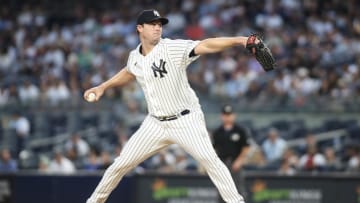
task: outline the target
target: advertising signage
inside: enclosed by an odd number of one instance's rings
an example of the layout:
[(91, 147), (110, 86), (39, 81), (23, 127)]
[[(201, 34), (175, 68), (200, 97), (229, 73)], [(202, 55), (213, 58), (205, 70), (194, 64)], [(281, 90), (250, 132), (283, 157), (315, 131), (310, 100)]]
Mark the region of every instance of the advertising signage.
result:
[(136, 203), (218, 203), (219, 196), (217, 191), (215, 187), (211, 181), (207, 176), (192, 176), (150, 175), (136, 177)]
[[(252, 174), (246, 174), (245, 179), (245, 187), (247, 191), (245, 195), (246, 203), (360, 203), (360, 176), (312, 175), (280, 176), (275, 174), (267, 175), (256, 173)], [(208, 176), (164, 175), (140, 175), (135, 178), (135, 203), (219, 203), (219, 195), (217, 190), (211, 181)]]
[(0, 175), (0, 203), (13, 203), (13, 198), (12, 200), (13, 194), (13, 180), (12, 176), (4, 176)]
[(255, 176), (249, 176), (246, 178), (247, 202), (252, 203), (338, 203), (342, 202), (351, 203), (360, 203), (360, 177), (357, 178), (353, 177), (347, 177), (329, 176), (325, 177), (319, 176), (261, 176), (257, 175)]

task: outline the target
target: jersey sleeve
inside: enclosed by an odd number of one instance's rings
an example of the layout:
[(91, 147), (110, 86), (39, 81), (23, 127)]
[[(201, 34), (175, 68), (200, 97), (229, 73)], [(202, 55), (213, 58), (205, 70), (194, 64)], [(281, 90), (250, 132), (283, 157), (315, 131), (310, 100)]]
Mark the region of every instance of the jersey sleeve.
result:
[(131, 52), (130, 52), (127, 63), (126, 68), (127, 71), (133, 74), (133, 71), (132, 71), (135, 65), (135, 63), (133, 51)]
[(242, 126), (239, 126), (239, 129), (240, 133), (243, 137), (243, 139), (241, 139), (241, 145), (244, 146), (249, 146), (250, 144), (250, 139), (249, 141), (250, 135), (250, 129), (247, 128)]
[(186, 40), (179, 39), (175, 40), (166, 39), (167, 45), (167, 49), (169, 56), (176, 66), (185, 68), (191, 63), (197, 59), (198, 59), (200, 55), (198, 55), (190, 57), (190, 53), (200, 41)]

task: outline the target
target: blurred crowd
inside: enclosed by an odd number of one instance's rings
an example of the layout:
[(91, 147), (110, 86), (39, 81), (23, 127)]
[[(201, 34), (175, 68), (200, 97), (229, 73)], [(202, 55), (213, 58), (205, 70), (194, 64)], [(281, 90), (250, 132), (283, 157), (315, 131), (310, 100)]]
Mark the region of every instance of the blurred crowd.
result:
[[(343, 101), (346, 106), (360, 97), (360, 26), (359, 1), (319, 0), (275, 0), (265, 1), (241, 0), (179, 0), (167, 1), (166, 5), (156, 0), (126, 0), (117, 2), (103, 1), (89, 6), (84, 4), (54, 3), (54, 8), (45, 0), (38, 4), (29, 4), (25, 1), (15, 5), (8, 1), (0, 6), (0, 108), (5, 109), (10, 106), (19, 106), (36, 108), (44, 106), (56, 107), (62, 104), (73, 104), (81, 107), (82, 94), (85, 89), (101, 83), (125, 66), (128, 52), (139, 43), (135, 29), (135, 22), (138, 12), (146, 8), (155, 8), (171, 22), (164, 27), (164, 37), (177, 38), (187, 38), (197, 40), (209, 37), (242, 35), (246, 36), (252, 33), (261, 33), (275, 56), (278, 67), (276, 71), (265, 73), (255, 58), (242, 47), (231, 49), (222, 53), (202, 57), (189, 68), (189, 80), (196, 91), (215, 99), (231, 100), (235, 103), (245, 99), (254, 104), (264, 104), (275, 98), (283, 105), (302, 106), (314, 98), (319, 98), (320, 106), (325, 106), (323, 102)], [(39, 168), (57, 170), (61, 167), (66, 167), (70, 172), (79, 169), (104, 169), (121, 149), (121, 145), (127, 141), (124, 137), (118, 146), (113, 147), (111, 152), (93, 149), (74, 135), (65, 146), (53, 150), (54, 160), (44, 157), (39, 160)], [(330, 147), (320, 155), (315, 146), (301, 152), (300, 156), (282, 145), (276, 160), (282, 160), (280, 169), (289, 173), (290, 168), (312, 169), (321, 166), (332, 165), (336, 168), (339, 162)], [(148, 168), (155, 169), (165, 166), (164, 170), (198, 169), (194, 161), (180, 150), (171, 147), (168, 152), (161, 153), (144, 166), (140, 166), (139, 170)], [(144, 100), (142, 92), (136, 84), (131, 84), (123, 89), (116, 89), (106, 92), (105, 99), (119, 99), (126, 105), (132, 102), (139, 104), (138, 112), (134, 114), (134, 121), (142, 120)], [(18, 149), (22, 149), (30, 133), (30, 122), (19, 114), (9, 127), (16, 129), (18, 140)], [(347, 155), (345, 167), (343, 163), (338, 170), (351, 170), (359, 167), (359, 149), (355, 148)], [(16, 165), (5, 148), (2, 152), (0, 168), (15, 169)], [(266, 154), (266, 150), (260, 150), (256, 166), (271, 161), (273, 155)], [(83, 158), (81, 162), (75, 161), (74, 154)], [(307, 161), (308, 156), (315, 157), (315, 162)], [(77, 143), (79, 149), (74, 149), (72, 142)], [(132, 124), (126, 123), (123, 125), (129, 128)]]
[[(46, 11), (47, 7), (35, 6), (23, 3), (16, 13), (10, 5), (2, 5), (0, 13), (0, 44), (1, 48), (0, 59), (0, 105), (5, 106), (10, 103), (28, 103), (42, 101), (46, 104), (54, 105), (80, 95), (84, 89), (98, 84), (125, 66), (128, 52), (138, 44), (135, 28), (136, 15), (145, 7), (154, 7), (170, 19), (170, 24), (164, 27), (164, 37), (199, 39), (217, 36), (247, 35), (257, 32), (262, 34), (275, 56), (279, 70), (265, 74), (255, 59), (241, 47), (201, 58), (189, 71), (190, 81), (197, 90), (212, 96), (237, 100), (245, 98), (261, 102), (275, 96), (300, 106), (305, 104), (308, 97), (317, 96), (340, 100), (358, 96), (360, 92), (359, 76), (360, 30), (360, 17), (358, 13), (359, 3), (353, 0), (344, 2), (335, 0), (327, 1), (304, 1), (286, 0), (256, 1), (208, 0), (196, 1), (184, 0), (170, 1), (166, 7), (156, 0), (147, 1), (123, 1), (116, 3), (116, 7), (97, 9), (81, 5), (76, 5), (66, 12)], [(108, 93), (108, 97), (121, 96), (127, 100), (128, 96), (143, 101), (140, 90), (136, 87), (123, 96), (121, 91)]]
[[(316, 174), (324, 172), (360, 173), (360, 147), (359, 143), (348, 143), (344, 145), (336, 146), (336, 139), (331, 139), (324, 142), (318, 139), (317, 135), (310, 132), (304, 134), (304, 141), (297, 145), (290, 145), (288, 140), (283, 137), (281, 131), (273, 127), (269, 127), (266, 131), (263, 141), (255, 141), (250, 133), (250, 151), (246, 156), (241, 168), (248, 171), (260, 171), (275, 172), (281, 175), (294, 175), (300, 173), (309, 173)], [(117, 128), (116, 140), (106, 143), (108, 146), (94, 142), (77, 132), (72, 133), (70, 137), (63, 142), (54, 146), (49, 152), (45, 152), (34, 154), (27, 150), (22, 150), (17, 158), (12, 155), (11, 149), (2, 147), (0, 157), (0, 173), (9, 172), (15, 172), (19, 170), (35, 170), (42, 173), (51, 173), (72, 174), (80, 171), (85, 172), (98, 172), (106, 169), (121, 152), (122, 148), (130, 136), (122, 130)], [(146, 160), (134, 169), (131, 173), (139, 173), (155, 171), (159, 173), (205, 173), (204, 169), (193, 158), (177, 145), (173, 144)], [(210, 135), (212, 138), (212, 131), (210, 130)], [(32, 163), (25, 163), (30, 160)]]

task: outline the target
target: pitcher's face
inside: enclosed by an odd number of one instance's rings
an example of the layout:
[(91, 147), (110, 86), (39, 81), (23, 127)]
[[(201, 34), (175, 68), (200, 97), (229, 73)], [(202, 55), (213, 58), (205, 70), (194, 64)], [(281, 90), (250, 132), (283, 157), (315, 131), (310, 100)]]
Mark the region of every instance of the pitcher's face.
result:
[(152, 44), (154, 45), (158, 43), (162, 35), (162, 24), (160, 20), (157, 20), (149, 23), (145, 23), (142, 25), (138, 25), (137, 30), (138, 28), (139, 35), (143, 37), (143, 39), (147, 40), (148, 41)]

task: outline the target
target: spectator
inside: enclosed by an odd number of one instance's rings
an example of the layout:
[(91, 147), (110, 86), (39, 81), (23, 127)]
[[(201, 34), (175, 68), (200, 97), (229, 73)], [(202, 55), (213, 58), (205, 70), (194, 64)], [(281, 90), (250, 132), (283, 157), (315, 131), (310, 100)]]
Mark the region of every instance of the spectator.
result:
[(278, 170), (278, 174), (283, 175), (294, 175), (296, 173), (296, 169), (291, 166), (290, 160), (286, 159), (283, 159), (279, 169)]
[(71, 174), (75, 172), (76, 170), (74, 163), (72, 163), (69, 159), (64, 156), (62, 150), (60, 149), (55, 149), (54, 152), (54, 157), (50, 162), (48, 170), (49, 173), (66, 174)]
[(282, 138), (281, 138), (277, 129), (273, 128), (271, 128), (268, 132), (268, 136), (266, 140), (264, 141), (262, 145), (262, 149), (266, 158), (269, 163), (271, 162), (275, 162), (280, 161), (287, 147), (287, 145), (286, 141)]
[(66, 154), (71, 156), (68, 157), (71, 157), (71, 160), (77, 160), (78, 158), (82, 158), (88, 155), (88, 154), (90, 150), (89, 144), (83, 139), (81, 137), (79, 133), (75, 132), (73, 132), (69, 140), (65, 143), (65, 146)]
[(95, 171), (100, 169), (101, 167), (101, 163), (100, 161), (97, 153), (96, 150), (90, 150), (90, 152), (85, 160), (84, 166), (84, 170), (89, 171)]
[(0, 107), (4, 106), (8, 104), (9, 96), (9, 90), (3, 86), (0, 86)]
[(313, 146), (309, 146), (307, 150), (307, 153), (301, 156), (299, 162), (299, 169), (303, 171), (313, 172), (318, 171), (322, 171), (326, 165), (326, 160), (324, 155), (318, 152), (318, 151), (317, 147)]
[(360, 171), (360, 158), (359, 147), (357, 146), (350, 146), (348, 150), (347, 151), (348, 160), (346, 166), (346, 170), (349, 172), (356, 172)]
[(298, 153), (300, 154), (304, 154), (306, 153), (308, 148), (310, 147), (314, 147), (317, 148), (318, 146), (317, 140), (314, 134), (309, 134), (305, 135), (305, 142), (299, 146), (297, 148)]
[(176, 161), (176, 156), (172, 153), (170, 151), (170, 147), (168, 148), (163, 150), (158, 153), (151, 158), (149, 164), (148, 162), (149, 167), (148, 167), (149, 169), (158, 171), (162, 173), (168, 173), (174, 171), (174, 165)]
[[(12, 65), (13, 67), (16, 61), (16, 51), (14, 47), (10, 45), (11, 46), (6, 47), (2, 46), (0, 48), (0, 71), (8, 72), (12, 72)], [(7, 40), (9, 40), (8, 38)]]
[(57, 78), (51, 78), (49, 82), (49, 85), (45, 93), (47, 101), (49, 102), (51, 106), (56, 106), (65, 102), (69, 100), (70, 98), (70, 91), (66, 84), (64, 82)]
[(16, 160), (12, 158), (10, 151), (7, 149), (3, 149), (1, 150), (0, 159), (0, 171), (1, 173), (16, 172), (18, 169), (17, 162)]
[(268, 163), (263, 152), (260, 147), (256, 147), (250, 154), (245, 166), (244, 167), (245, 169), (250, 170), (265, 170), (267, 166)]
[(102, 151), (100, 155), (100, 165), (99, 169), (104, 170), (105, 170), (112, 164), (113, 160), (110, 153), (107, 151)]
[(175, 158), (174, 169), (173, 167), (175, 173), (186, 173), (190, 171), (197, 171), (198, 169), (198, 165), (194, 159), (190, 156), (181, 148), (177, 145), (175, 144), (169, 147), (171, 148), (170, 150), (173, 155), (174, 153)]
[(285, 175), (293, 175), (296, 173), (297, 165), (298, 167), (299, 158), (291, 148), (287, 148), (284, 153), (282, 161), (279, 169), (278, 170), (278, 174)]
[(31, 81), (27, 80), (23, 83), (23, 85), (19, 87), (19, 94), (20, 100), (22, 104), (33, 104), (39, 100), (40, 95), (40, 91), (38, 87), (30, 82)]
[(9, 85), (7, 89), (8, 90), (7, 103), (12, 105), (16, 105), (20, 104), (19, 92), (18, 87), (16, 84), (13, 83)]
[(139, 104), (134, 100), (130, 101), (128, 101), (126, 105), (127, 107), (125, 115), (126, 115), (125, 120), (125, 125), (129, 127), (131, 131), (130, 134), (131, 134), (136, 131), (146, 116), (141, 110)]
[(41, 155), (39, 158), (38, 167), (38, 171), (42, 173), (47, 173), (49, 169), (50, 160), (49, 159), (47, 156)]
[(291, 167), (295, 169), (296, 169), (299, 163), (299, 158), (297, 153), (291, 148), (287, 148), (284, 153), (283, 158), (283, 159), (287, 160), (287, 162), (289, 165)]
[(26, 147), (29, 137), (31, 128), (29, 119), (27, 118), (18, 111), (14, 111), (12, 115), (12, 118), (9, 125), (10, 125), (10, 128), (15, 130), (16, 138), (16, 153), (18, 156), (20, 152)]
[[(360, 32), (360, 18), (355, 11), (360, 6), (352, 1), (343, 1), (340, 6), (339, 1), (331, 0), (321, 3), (314, 1), (303, 2), (294, 0), (268, 1), (264, 4), (256, 3), (245, 3), (238, 1), (196, 1), (187, 0), (170, 4), (163, 8), (168, 18), (179, 23), (172, 24), (167, 35), (174, 36), (190, 36), (193, 40), (222, 34), (229, 35), (236, 33), (243, 35), (255, 32), (260, 27), (266, 29), (264, 37), (276, 58), (280, 73), (275, 76), (274, 72), (264, 73), (255, 59), (243, 54), (237, 50), (229, 52), (221, 58), (215, 57), (205, 57), (201, 59), (207, 68), (204, 72), (195, 64), (189, 78), (191, 84), (196, 84), (195, 91), (202, 90), (200, 78), (207, 78), (204, 83), (214, 101), (231, 98), (235, 102), (241, 102), (240, 108), (253, 108), (261, 111), (265, 108), (284, 111), (290, 108), (311, 108), (317, 111), (328, 110), (358, 110), (360, 91), (359, 79), (360, 49), (358, 36)], [(28, 103), (40, 86), (34, 82), (29, 90), (25, 85), (18, 86), (18, 81), (28, 80), (40, 82), (42, 86), (45, 81), (55, 81), (53, 77), (60, 78), (68, 90), (52, 86), (38, 90), (40, 95), (49, 99), (45, 104), (57, 105), (63, 102), (68, 103), (68, 99), (58, 99), (63, 97), (81, 101), (82, 90), (102, 80), (105, 75), (110, 75), (122, 64), (126, 63), (127, 48), (137, 44), (133, 23), (129, 18), (136, 9), (130, 9), (126, 12), (116, 13), (110, 12), (105, 4), (104, 9), (93, 10), (91, 15), (83, 15), (68, 8), (70, 14), (75, 20), (69, 23), (59, 19), (54, 22), (49, 13), (57, 15), (57, 11), (42, 3), (35, 8), (23, 5), (27, 2), (18, 1), (19, 11), (12, 10), (11, 1), (4, 1), (0, 15), (0, 107), (4, 109)], [(112, 92), (107, 98), (120, 95), (123, 102), (136, 100), (140, 108), (144, 106), (144, 96), (137, 86), (129, 85), (120, 92)], [(358, 164), (355, 157), (348, 167), (348, 157), (342, 161), (344, 169), (349, 170)], [(42, 103), (35, 102), (34, 108), (23, 110), (27, 113), (42, 107)], [(257, 74), (251, 74), (251, 80), (242, 72), (246, 69)], [(305, 154), (307, 149), (307, 144), (299, 148), (299, 154)], [(114, 6), (123, 7), (129, 2), (121, 1)], [(132, 2), (135, 7), (143, 2), (136, 0)], [(233, 68), (234, 60), (238, 63)], [(234, 22), (240, 26), (234, 27)], [(2, 117), (3, 122), (8, 118)], [(255, 16), (254, 20), (248, 17)], [(225, 65), (217, 67), (217, 64)], [(220, 24), (221, 30), (217, 29)]]
[(339, 156), (337, 156), (333, 148), (331, 147), (326, 147), (324, 151), (325, 159), (326, 159), (325, 170), (328, 171), (338, 171), (342, 170), (342, 166), (341, 162), (339, 158)]

